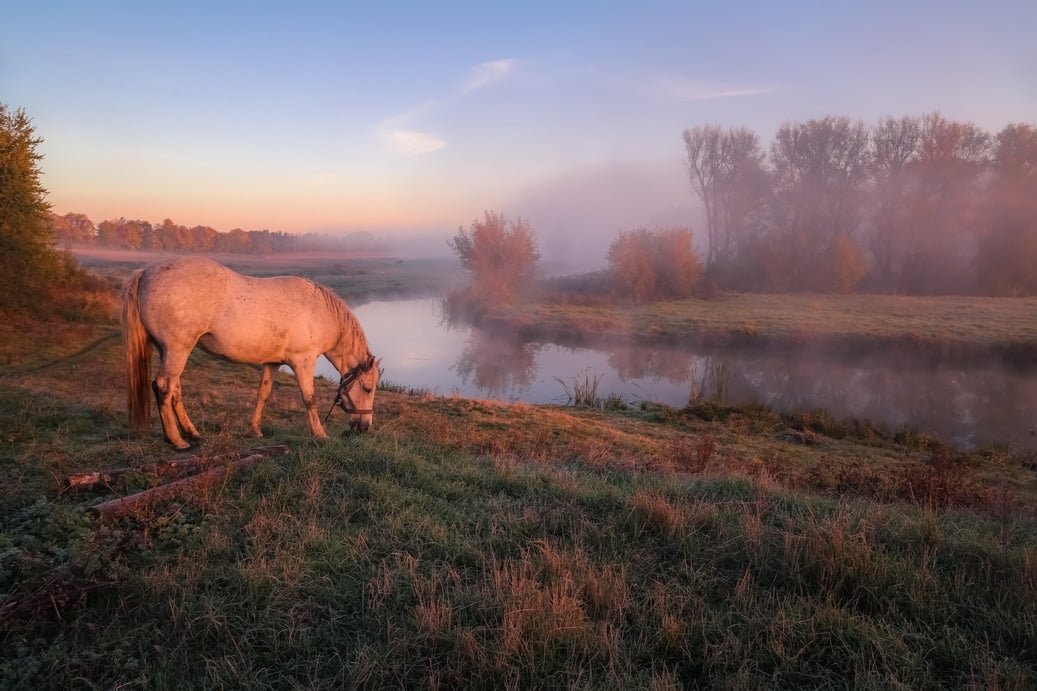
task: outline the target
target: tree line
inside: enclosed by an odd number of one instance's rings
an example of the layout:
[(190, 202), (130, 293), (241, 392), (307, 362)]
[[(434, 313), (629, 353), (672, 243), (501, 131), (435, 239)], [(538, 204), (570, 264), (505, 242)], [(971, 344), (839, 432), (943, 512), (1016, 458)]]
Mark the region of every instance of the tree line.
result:
[(229, 231), (220, 231), (208, 226), (186, 227), (167, 218), (160, 224), (122, 218), (106, 220), (96, 224), (83, 213), (69, 213), (64, 215), (51, 214), (49, 218), (50, 230), (54, 242), (61, 248), (84, 247), (98, 247), (116, 249), (152, 251), (251, 253), (257, 254), (322, 249), (374, 250), (380, 248), (374, 238), (366, 233), (354, 233), (340, 238), (314, 233), (293, 235), (282, 231), (233, 229)]
[(861, 291), (923, 294), (970, 293), (1008, 296), (1037, 294), (1037, 127), (1011, 123), (994, 136), (971, 123), (954, 121), (935, 113), (919, 117), (886, 118), (872, 126), (840, 116), (782, 125), (766, 153), (758, 135), (750, 129), (704, 125), (683, 132), (690, 183), (705, 209), (705, 280), (712, 287), (757, 291)]

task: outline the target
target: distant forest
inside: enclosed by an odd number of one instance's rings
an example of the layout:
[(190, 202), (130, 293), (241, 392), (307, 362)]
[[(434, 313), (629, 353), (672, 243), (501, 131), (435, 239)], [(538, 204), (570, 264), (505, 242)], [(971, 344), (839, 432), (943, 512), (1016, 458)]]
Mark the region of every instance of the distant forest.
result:
[(51, 229), (55, 244), (60, 248), (83, 247), (96, 247), (128, 250), (194, 252), (219, 252), (259, 254), (311, 250), (377, 251), (384, 248), (369, 232), (356, 232), (340, 236), (311, 233), (299, 235), (289, 234), (282, 231), (233, 229), (225, 232), (206, 226), (187, 227), (166, 219), (158, 226), (144, 220), (110, 219), (96, 224), (83, 213), (70, 213), (63, 215), (52, 214), (50, 218)]
[(705, 279), (715, 287), (751, 291), (877, 292), (927, 294), (1037, 295), (1037, 126), (1011, 123), (995, 135), (967, 122), (957, 122), (935, 113), (919, 117), (886, 118), (871, 126), (839, 116), (782, 125), (766, 152), (757, 134), (750, 129), (703, 126), (684, 131), (686, 162), (692, 188), (705, 207)]

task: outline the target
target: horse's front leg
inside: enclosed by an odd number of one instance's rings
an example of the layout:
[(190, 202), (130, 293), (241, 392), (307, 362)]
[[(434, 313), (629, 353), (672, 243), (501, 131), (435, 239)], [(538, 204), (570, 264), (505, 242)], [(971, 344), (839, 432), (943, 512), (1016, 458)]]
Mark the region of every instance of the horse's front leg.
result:
[(321, 439), (326, 439), (327, 435), (319, 418), (315, 396), (313, 377), (315, 360), (307, 360), (292, 365), (302, 396), (303, 403), (306, 409), (310, 430), (314, 437)]
[(255, 410), (251, 420), (251, 430), (256, 437), (263, 437), (260, 424), (263, 410), (266, 402), (272, 390), (273, 366), (265, 363), (262, 367), (262, 375)]

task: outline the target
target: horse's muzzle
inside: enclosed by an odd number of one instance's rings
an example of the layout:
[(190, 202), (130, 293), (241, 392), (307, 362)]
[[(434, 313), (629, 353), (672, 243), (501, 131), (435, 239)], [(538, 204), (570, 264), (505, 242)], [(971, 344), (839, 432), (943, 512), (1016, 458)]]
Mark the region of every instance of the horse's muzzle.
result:
[(351, 432), (361, 433), (366, 432), (371, 428), (373, 421), (371, 415), (365, 415), (361, 416), (350, 418), (349, 427)]

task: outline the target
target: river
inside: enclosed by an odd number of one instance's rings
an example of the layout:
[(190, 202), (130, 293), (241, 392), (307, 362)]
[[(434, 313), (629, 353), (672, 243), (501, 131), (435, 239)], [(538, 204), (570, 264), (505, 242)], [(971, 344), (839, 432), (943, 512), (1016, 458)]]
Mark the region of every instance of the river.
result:
[[(354, 308), (374, 352), (382, 358), (385, 380), (439, 394), (538, 403), (565, 403), (575, 381), (596, 380), (598, 397), (615, 395), (631, 405), (645, 400), (683, 408), (691, 399), (762, 404), (783, 412), (823, 408), (834, 416), (867, 420), (889, 429), (905, 427), (936, 435), (965, 449), (997, 442), (1037, 449), (1037, 369), (1017, 370), (997, 363), (944, 363), (901, 356), (894, 359), (879, 354), (854, 359), (827, 357), (809, 353), (770, 353), (738, 350), (697, 352), (693, 349), (637, 346), (590, 348), (570, 348), (554, 344), (526, 343), (468, 326), (450, 326), (443, 317), (439, 299), (420, 299), (369, 302)], [(336, 381), (339, 375), (323, 358), (317, 373)]]

